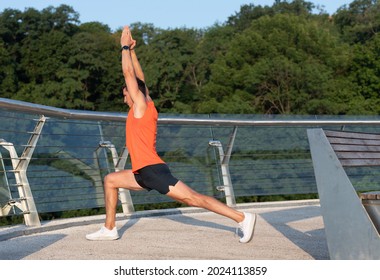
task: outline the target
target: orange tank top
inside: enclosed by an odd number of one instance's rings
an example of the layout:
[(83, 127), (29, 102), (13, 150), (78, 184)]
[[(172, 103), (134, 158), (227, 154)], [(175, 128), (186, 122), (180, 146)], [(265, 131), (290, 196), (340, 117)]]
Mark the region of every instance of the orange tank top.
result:
[(149, 101), (145, 112), (143, 118), (135, 118), (133, 107), (129, 111), (126, 122), (126, 144), (131, 158), (132, 170), (135, 174), (140, 169), (146, 166), (155, 164), (164, 163), (164, 162), (158, 155), (156, 151), (156, 146), (157, 124), (158, 114), (153, 101)]

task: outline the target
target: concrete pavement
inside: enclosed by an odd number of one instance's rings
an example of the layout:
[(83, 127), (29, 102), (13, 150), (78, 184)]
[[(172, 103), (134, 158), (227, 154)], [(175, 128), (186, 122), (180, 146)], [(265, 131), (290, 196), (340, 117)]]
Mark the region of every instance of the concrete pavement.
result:
[(241, 204), (236, 207), (249, 212), (258, 214), (255, 232), (252, 242), (245, 244), (240, 244), (239, 239), (235, 234), (236, 224), (228, 219), (201, 209), (187, 208), (160, 210), (138, 212), (129, 216), (118, 214), (117, 224), (121, 238), (115, 241), (87, 241), (84, 235), (98, 230), (103, 223), (104, 216), (85, 217), (45, 222), (40, 228), (28, 228), (22, 225), (0, 228), (0, 260), (155, 260), (219, 260), (324, 260), (329, 258), (322, 216), (318, 199), (297, 201), (275, 202)]

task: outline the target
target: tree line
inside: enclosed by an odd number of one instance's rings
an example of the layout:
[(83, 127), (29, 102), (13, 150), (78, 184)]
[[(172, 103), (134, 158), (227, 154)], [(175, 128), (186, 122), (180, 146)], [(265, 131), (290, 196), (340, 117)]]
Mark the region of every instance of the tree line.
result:
[[(275, 0), (271, 7), (249, 4), (241, 6), (240, 10), (226, 19), (224, 23), (202, 29), (186, 28), (160, 29), (149, 23), (136, 22), (129, 25), (138, 45), (136, 50), (145, 73), (147, 85), (160, 112), (191, 114), (302, 114), (361, 115), (380, 114), (380, 3), (376, 0), (357, 0), (339, 8), (332, 16), (311, 2), (301, 0), (289, 1)], [(30, 8), (25, 10), (5, 9), (0, 14), (0, 97), (9, 98), (63, 108), (103, 111), (126, 111), (121, 95), (121, 88), (124, 82), (121, 70), (120, 30), (113, 31), (106, 25), (100, 22), (80, 23), (79, 14), (70, 6), (62, 5), (57, 7), (50, 6), (40, 11)]]

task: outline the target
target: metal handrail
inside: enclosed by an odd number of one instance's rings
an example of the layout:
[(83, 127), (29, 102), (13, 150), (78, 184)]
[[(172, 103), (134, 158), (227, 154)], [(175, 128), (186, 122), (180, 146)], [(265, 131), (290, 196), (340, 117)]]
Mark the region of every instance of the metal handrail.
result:
[[(380, 120), (344, 120), (340, 119), (332, 120), (254, 120), (244, 120), (220, 118), (178, 117), (159, 117), (158, 122), (160, 124), (176, 124), (199, 125), (228, 126), (305, 126), (340, 125), (380, 125)], [(73, 119), (107, 121), (114, 121), (121, 122), (126, 120), (127, 113), (107, 112), (80, 110), (65, 109), (31, 103), (23, 101), (0, 98), (0, 108), (3, 108), (17, 111), (21, 111), (25, 113), (33, 113), (50, 117), (59, 117), (69, 119)]]
[[(277, 140), (272, 139), (268, 145), (262, 136), (268, 132), (261, 131), (254, 136), (259, 138), (252, 143), (256, 147), (251, 147), (249, 151), (249, 157), (252, 151), (256, 152), (254, 158), (240, 161), (243, 155), (240, 150), (236, 159), (232, 166), (234, 172), (238, 170), (236, 182), (237, 196), (250, 195), (259, 195), (278, 194), (277, 189), (284, 190), (286, 194), (301, 193), (309, 193), (314, 192), (312, 188), (314, 181), (309, 159), (307, 155), (307, 144), (301, 128), (335, 126), (342, 129), (346, 126), (352, 126), (359, 125), (375, 127), (380, 124), (380, 119), (376, 116), (354, 116), (343, 119), (339, 116), (334, 117), (330, 116), (301, 116), (291, 115), (287, 116), (253, 115), (177, 115), (160, 114), (158, 121), (161, 124), (162, 132), (169, 131), (168, 137), (172, 140), (172, 136), (186, 137), (186, 143), (182, 143), (175, 138), (176, 145), (173, 146), (165, 141), (161, 142), (168, 146), (164, 151), (181, 147), (181, 153), (183, 148), (186, 154), (187, 149), (191, 150), (190, 154), (193, 155), (194, 146), (189, 146), (192, 139), (194, 128), (207, 131), (205, 135), (201, 132), (194, 135), (194, 137), (201, 137), (211, 145), (218, 142), (219, 162), (220, 167), (216, 166), (221, 173), (217, 175), (223, 177), (223, 182), (217, 186), (217, 191), (224, 191), (227, 204), (233, 206), (235, 203), (235, 195), (229, 170), (229, 161), (236, 134), (236, 129), (243, 127), (247, 128), (258, 127), (262, 127), (277, 136), (282, 132), (281, 127), (288, 128), (295, 127), (295, 141), (299, 141), (300, 145), (294, 146), (291, 138), (294, 133), (289, 133), (287, 142), (291, 142), (290, 152), (293, 152), (295, 147), (297, 151), (301, 150), (301, 157), (293, 162), (293, 156), (289, 157), (289, 161), (285, 162), (281, 159), (288, 159), (288, 152), (283, 152), (281, 147), (276, 147), (273, 158), (277, 157), (277, 151), (281, 151), (280, 159), (278, 161), (271, 158), (263, 164), (267, 157), (266, 153), (262, 158), (262, 152), (267, 153), (267, 149), (271, 152), (270, 146)], [(87, 169), (91, 171), (96, 170), (96, 175), (100, 177), (93, 180), (93, 183), (78, 189), (81, 193), (89, 193), (88, 197), (82, 199), (87, 203), (83, 203), (81, 198), (81, 207), (100, 207), (103, 203), (98, 201), (101, 197), (100, 185), (102, 180), (100, 178), (103, 174), (99, 163), (93, 168), (87, 164), (93, 159), (92, 148), (97, 147), (97, 142), (92, 142), (91, 148), (84, 150), (72, 143), (77, 139), (81, 139), (81, 145), (85, 145), (87, 140), (80, 138), (71, 139), (71, 137), (65, 137), (74, 131), (70, 125), (71, 123), (75, 123), (75, 133), (74, 137), (86, 137), (92, 140), (97, 139), (93, 134), (92, 129), (94, 124), (99, 131), (99, 135), (95, 133), (103, 142), (103, 125), (106, 129), (107, 141), (116, 141), (120, 146), (124, 145), (124, 135), (116, 136), (112, 134), (116, 124), (122, 131), (124, 127), (119, 125), (125, 122), (127, 116), (127, 112), (102, 112), (79, 110), (64, 109), (4, 98), (0, 98), (0, 111), (4, 108), (4, 124), (8, 117), (7, 111), (16, 113), (21, 113), (22, 117), (20, 121), (23, 125), (19, 127), (25, 128), (30, 125), (30, 117), (34, 115), (41, 115), (50, 119), (46, 133), (43, 138), (49, 145), (43, 144), (40, 145), (42, 157), (48, 152), (52, 159), (67, 160), (70, 164), (74, 164), (76, 168), (82, 168), (85, 174)], [(267, 176), (267, 172), (270, 168), (276, 170), (273, 176), (269, 176), (269, 181), (289, 173), (289, 169), (298, 169), (294, 175), (298, 176), (299, 172), (298, 166), (293, 168), (293, 163), (298, 164), (300, 163), (303, 171), (301, 180), (293, 180), (293, 174), (284, 176), (286, 180), (290, 179), (291, 182), (286, 181), (285, 187), (273, 184), (269, 186), (262, 176)], [(64, 205), (56, 209), (49, 206), (44, 200), (45, 198), (41, 195), (36, 197), (41, 200), (39, 209), (45, 211), (64, 210), (75, 205), (76, 201), (72, 202), (71, 200), (59, 198), (58, 202)], [(16, 125), (14, 130), (11, 125), (4, 125), (4, 129), (0, 129), (0, 131), (5, 133), (1, 136), (19, 137), (15, 134), (19, 132)], [(210, 183), (214, 186), (215, 180), (213, 170), (204, 172), (210, 175), (204, 174), (204, 181), (197, 181), (197, 187), (199, 182), (209, 185)], [(248, 135), (257, 131), (249, 129), (241, 132), (238, 144), (245, 145), (247, 141), (250, 141)], [(252, 177), (259, 181), (252, 184), (252, 191), (246, 191), (246, 180), (252, 181)], [(224, 148), (220, 141), (214, 137), (222, 137), (225, 142), (229, 133), (231, 138)], [(63, 187), (58, 190), (66, 193), (71, 193), (72, 184), (70, 180), (69, 188)], [(172, 133), (171, 126), (181, 126), (178, 134)], [(197, 157), (203, 169), (205, 163), (200, 158), (205, 156), (194, 153)], [(59, 155), (54, 155), (57, 149), (53, 148), (53, 154), (50, 153), (50, 147), (59, 147)], [(84, 124), (84, 132), (79, 132), (76, 130), (81, 128), (76, 125)], [(38, 188), (39, 195), (45, 190), (45, 185)], [(262, 142), (266, 145), (262, 149), (256, 146)], [(104, 154), (104, 159), (108, 167), (108, 155)], [(69, 151), (62, 156), (61, 151), (65, 152), (66, 144)], [(178, 162), (174, 158), (172, 166), (177, 166)], [(133, 206), (132, 202), (124, 204), (122, 203), (123, 206)], [(294, 186), (301, 187), (300, 191), (295, 191)], [(146, 203), (155, 200), (144, 200), (139, 203)], [(117, 154), (115, 150), (112, 157), (116, 160)], [(243, 171), (237, 164), (244, 164)], [(44, 177), (32, 177), (36, 181)], [(79, 148), (81, 151), (78, 155), (74, 155)], [(253, 163), (260, 165), (252, 169)], [(15, 116), (16, 122), (17, 124), (20, 119)], [(28, 122), (22, 123), (23, 117)], [(54, 135), (62, 135), (62, 139), (58, 137)], [(28, 134), (25, 130), (20, 133)], [(57, 179), (50, 180), (55, 183)], [(56, 143), (54, 138), (59, 138)], [(250, 174), (255, 172), (255, 177)], [(191, 182), (196, 182), (191, 177)], [(209, 142), (209, 136), (213, 140)], [(301, 183), (308, 186), (300, 186)], [(106, 172), (110, 171), (107, 166)], [(22, 116), (25, 114), (29, 115), (26, 117)], [(188, 127), (191, 131), (186, 131)], [(229, 129), (233, 129), (231, 134)], [(285, 145), (285, 150), (289, 147)], [(305, 151), (305, 156), (303, 153), (303, 148)], [(91, 193), (87, 191), (91, 188)], [(62, 121), (62, 127), (59, 126)], [(215, 163), (218, 163), (217, 157)], [(73, 156), (70, 157), (71, 151)], [(186, 162), (186, 166), (190, 163)], [(199, 168), (198, 164), (195, 168)], [(209, 188), (205, 191), (209, 192)], [(245, 167), (248, 164), (252, 165)], [(294, 157), (300, 156), (299, 154)]]

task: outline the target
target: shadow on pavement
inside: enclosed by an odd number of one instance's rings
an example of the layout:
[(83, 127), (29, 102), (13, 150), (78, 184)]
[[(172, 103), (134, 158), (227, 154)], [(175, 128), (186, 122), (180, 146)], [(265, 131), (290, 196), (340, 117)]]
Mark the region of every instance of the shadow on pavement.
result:
[(0, 260), (19, 260), (24, 258), (29, 255), (39, 251), (64, 238), (67, 235), (61, 234), (46, 234), (48, 235), (29, 236), (19, 237), (12, 240), (8, 240), (5, 247), (0, 241)]
[(315, 210), (320, 208), (318, 207), (312, 207), (308, 206), (306, 207), (262, 213), (259, 215), (278, 231), (297, 246), (312, 256), (315, 260), (321, 260), (330, 259), (329, 255), (327, 254), (328, 250), (324, 228), (314, 230), (305, 232), (298, 230), (291, 226), (291, 223), (314, 218), (320, 215)]

